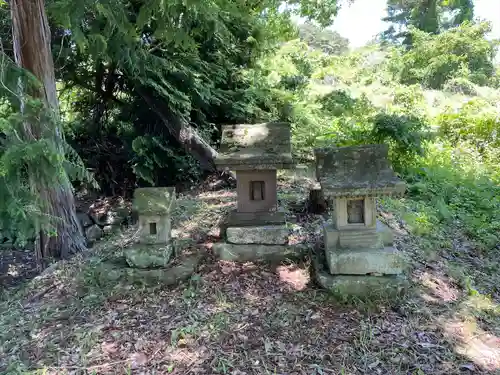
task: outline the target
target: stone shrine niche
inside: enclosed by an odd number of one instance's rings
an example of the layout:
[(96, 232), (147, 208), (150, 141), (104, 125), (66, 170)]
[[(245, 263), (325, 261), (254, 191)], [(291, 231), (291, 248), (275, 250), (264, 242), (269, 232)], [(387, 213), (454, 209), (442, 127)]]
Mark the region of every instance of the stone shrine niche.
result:
[(155, 222), (150, 222), (149, 225), (149, 234), (152, 235), (156, 235), (157, 233), (157, 224), (159, 223)]
[(261, 201), (265, 200), (265, 181), (250, 181), (250, 200), (255, 201)]
[(364, 199), (347, 199), (347, 224), (365, 224), (364, 213)]

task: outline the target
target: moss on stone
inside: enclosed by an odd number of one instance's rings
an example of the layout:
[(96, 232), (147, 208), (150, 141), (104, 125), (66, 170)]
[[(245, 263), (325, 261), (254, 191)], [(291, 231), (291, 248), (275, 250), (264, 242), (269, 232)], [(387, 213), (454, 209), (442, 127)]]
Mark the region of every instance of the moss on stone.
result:
[(171, 187), (152, 187), (150, 188), (140, 188), (135, 190), (133, 206), (136, 211), (141, 215), (169, 215), (175, 203), (175, 188)]

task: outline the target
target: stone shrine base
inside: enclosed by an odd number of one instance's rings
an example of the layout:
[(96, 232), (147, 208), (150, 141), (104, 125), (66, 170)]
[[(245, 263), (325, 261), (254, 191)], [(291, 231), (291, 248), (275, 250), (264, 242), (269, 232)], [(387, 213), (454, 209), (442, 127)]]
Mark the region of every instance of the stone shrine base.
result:
[(307, 247), (303, 245), (273, 245), (251, 244), (233, 244), (222, 242), (218, 243), (214, 243), (212, 248), (216, 256), (221, 260), (241, 262), (258, 261), (277, 261), (292, 258), (299, 258), (304, 256), (307, 252)]
[(326, 269), (319, 264), (316, 260), (314, 263), (316, 280), (320, 286), (333, 292), (340, 295), (360, 297), (361, 298), (378, 298), (383, 297), (387, 298), (400, 296), (405, 294), (409, 286), (409, 283), (406, 277), (402, 275), (385, 276), (333, 275), (329, 274)]
[(223, 260), (240, 262), (255, 261), (272, 261), (283, 260), (289, 258), (300, 258), (306, 253), (307, 249), (302, 245), (289, 245), (289, 236), (293, 230), (285, 222), (285, 213), (281, 211), (271, 212), (258, 212), (257, 213), (232, 211), (228, 216), (226, 221), (225, 236), (226, 242), (213, 243), (213, 252), (219, 259)]
[(106, 261), (95, 266), (95, 271), (99, 279), (102, 283), (116, 283), (121, 282), (140, 285), (173, 285), (190, 278), (195, 272), (202, 258), (201, 254), (184, 254), (170, 262), (167, 267), (148, 269), (131, 267), (123, 263), (124, 259), (118, 259), (114, 261)]
[(288, 238), (290, 230), (285, 223), (281, 225), (249, 226), (237, 227), (233, 226), (226, 229), (226, 239), (228, 243), (235, 244), (250, 244), (273, 245), (284, 245), (288, 243)]
[(286, 218), (285, 212), (280, 210), (272, 212), (238, 212), (235, 210), (231, 211), (226, 219), (226, 225), (229, 227), (256, 226), (277, 225), (281, 225), (285, 224)]
[(406, 288), (409, 284), (404, 274), (406, 262), (403, 254), (393, 247), (393, 236), (391, 230), (381, 222), (377, 222), (376, 226), (372, 228), (339, 231), (330, 226), (324, 226), (325, 248), (324, 255), (314, 261), (316, 277), (317, 282), (323, 287), (341, 295), (350, 295), (360, 297), (389, 297), (404, 293)]

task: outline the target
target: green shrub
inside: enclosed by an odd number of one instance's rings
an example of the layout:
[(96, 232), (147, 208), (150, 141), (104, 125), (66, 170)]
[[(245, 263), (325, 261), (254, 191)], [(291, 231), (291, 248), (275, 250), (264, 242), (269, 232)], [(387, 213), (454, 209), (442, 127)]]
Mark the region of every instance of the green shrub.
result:
[(478, 150), (485, 151), (500, 148), (500, 119), (498, 115), (497, 108), (489, 105), (485, 100), (479, 99), (475, 99), (467, 102), (457, 110), (449, 110), (436, 117), (436, 121), (440, 128), (442, 137), (449, 139), (455, 142), (465, 141), (474, 145)]
[(457, 227), (474, 241), (478, 249), (486, 251), (495, 248), (500, 242), (500, 186), (483, 166), (471, 150), (454, 148), (450, 143), (436, 144), (429, 149), (427, 155), (419, 160), (419, 166), (408, 170), (405, 177), (409, 184), (408, 195), (415, 206), (427, 213), (426, 218), (433, 217), (429, 222), (435, 226), (429, 231), (430, 235), (437, 235), (441, 229), (449, 230)]
[(403, 169), (414, 163), (416, 157), (424, 155), (424, 148), (423, 143), (426, 138), (425, 131), (428, 125), (421, 119), (414, 116), (385, 113), (383, 112), (376, 115), (373, 120), (373, 128), (371, 137), (375, 143), (388, 143), (390, 146), (392, 164), (398, 171)]
[(444, 91), (456, 94), (461, 94), (465, 95), (474, 96), (478, 95), (476, 87), (472, 82), (465, 78), (459, 78), (453, 78), (449, 80), (444, 84), (443, 89)]
[(486, 85), (495, 76), (495, 68), (493, 62), (497, 44), (486, 39), (486, 34), (492, 29), (488, 23), (475, 24), (465, 23), (460, 26), (436, 35), (429, 34), (415, 28), (411, 29), (413, 45), (411, 49), (399, 54), (394, 54), (391, 68), (400, 82), (406, 84), (412, 84), (419, 83), (429, 88), (440, 89), (449, 79), (466, 76), (471, 82), (481, 85)]

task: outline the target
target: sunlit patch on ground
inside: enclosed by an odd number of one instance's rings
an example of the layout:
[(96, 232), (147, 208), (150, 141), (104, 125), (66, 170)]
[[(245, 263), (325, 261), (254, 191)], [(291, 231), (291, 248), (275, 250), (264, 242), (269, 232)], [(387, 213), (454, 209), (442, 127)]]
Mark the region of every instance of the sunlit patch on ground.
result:
[(479, 327), (475, 319), (465, 320), (454, 319), (444, 323), (444, 329), (450, 340), (454, 343), (456, 352), (468, 358), (478, 366), (489, 371), (500, 370), (500, 338), (486, 331)]
[(460, 292), (457, 287), (452, 284), (450, 280), (445, 277), (441, 275), (435, 275), (428, 272), (424, 272), (419, 275), (418, 279), (420, 284), (424, 287), (425, 291), (422, 292), (422, 297), (425, 301), (433, 303), (446, 303), (456, 301), (460, 296)]
[(308, 270), (294, 266), (286, 266), (282, 265), (277, 268), (277, 273), (281, 282), (288, 284), (292, 289), (298, 291), (305, 290), (307, 286), (310, 281), (310, 276)]

